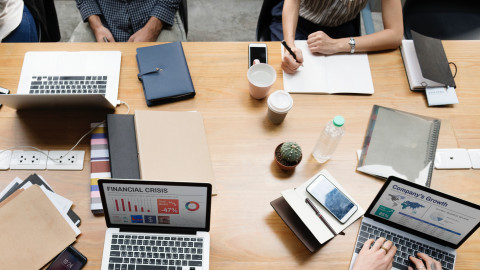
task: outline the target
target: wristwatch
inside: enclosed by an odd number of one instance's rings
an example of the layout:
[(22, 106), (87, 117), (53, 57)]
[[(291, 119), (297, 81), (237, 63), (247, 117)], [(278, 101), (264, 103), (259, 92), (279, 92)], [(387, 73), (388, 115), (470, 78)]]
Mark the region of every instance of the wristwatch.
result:
[(355, 44), (356, 46), (355, 39), (352, 37), (350, 37), (349, 44), (351, 49), (350, 52), (352, 55), (355, 51)]

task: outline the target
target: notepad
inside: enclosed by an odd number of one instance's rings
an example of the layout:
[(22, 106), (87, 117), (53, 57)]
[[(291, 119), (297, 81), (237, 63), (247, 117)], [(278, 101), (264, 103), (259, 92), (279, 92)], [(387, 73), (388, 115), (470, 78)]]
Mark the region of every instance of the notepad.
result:
[[(326, 56), (312, 54), (309, 49), (306, 41), (295, 41), (296, 47), (302, 50), (304, 60), (303, 64), (294, 74), (290, 74), (283, 72), (284, 89), (291, 93), (326, 93), (330, 94), (341, 93), (370, 94), (374, 93), (373, 83), (367, 54), (342, 54)], [(284, 53), (282, 46), (282, 58)]]
[(362, 149), (362, 153), (357, 168), (359, 171), (379, 177), (384, 178), (391, 176), (395, 176), (421, 185), (430, 186), (435, 154), (439, 135), (441, 121), (437, 119), (401, 111), (376, 105), (374, 104)]

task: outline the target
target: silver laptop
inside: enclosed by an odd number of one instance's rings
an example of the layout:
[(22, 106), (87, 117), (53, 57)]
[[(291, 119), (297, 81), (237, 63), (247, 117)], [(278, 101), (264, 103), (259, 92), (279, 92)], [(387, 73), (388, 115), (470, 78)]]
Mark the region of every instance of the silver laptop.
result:
[(107, 226), (101, 270), (113, 269), (144, 270), (154, 269), (171, 270), (209, 270), (210, 229), (211, 195), (211, 184), (203, 183), (170, 182), (160, 181), (129, 180), (101, 179), (98, 183)]
[(114, 109), (118, 102), (118, 93), (121, 55), (121, 51), (85, 51), (75, 52), (53, 51), (42, 51), (38, 52), (26, 52), (17, 92), (13, 95), (0, 95), (0, 102), (7, 106), (19, 109), (54, 108), (95, 107)]
[(409, 265), (416, 269), (409, 261), (408, 256), (416, 256), (417, 252), (424, 253), (441, 262), (443, 269), (454, 269), (457, 248), (480, 227), (480, 206), (402, 179), (390, 176), (368, 209), (362, 221), (350, 267), (351, 270), (354, 262), (364, 243), (367, 239), (376, 239), (382, 236), (393, 242), (397, 248), (397, 252), (395, 256), (392, 269), (406, 269)]

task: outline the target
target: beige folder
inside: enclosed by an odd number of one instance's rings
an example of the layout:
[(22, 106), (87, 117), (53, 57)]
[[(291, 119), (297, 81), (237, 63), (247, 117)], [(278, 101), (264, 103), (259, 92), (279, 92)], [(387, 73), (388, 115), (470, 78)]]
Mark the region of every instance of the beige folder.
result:
[(1, 269), (40, 269), (69, 245), (76, 240), (76, 234), (44, 193), (39, 186), (35, 185), (26, 190), (16, 193), (14, 198), (4, 204), (0, 208), (0, 255)]
[(216, 186), (214, 183), (214, 176), (206, 138), (202, 115), (197, 112), (177, 112), (155, 111), (135, 111), (135, 125), (137, 140), (137, 144), (139, 155), (139, 163), (141, 179), (156, 180), (182, 181), (187, 182), (203, 182), (212, 183), (213, 189), (213, 195), (217, 194)]

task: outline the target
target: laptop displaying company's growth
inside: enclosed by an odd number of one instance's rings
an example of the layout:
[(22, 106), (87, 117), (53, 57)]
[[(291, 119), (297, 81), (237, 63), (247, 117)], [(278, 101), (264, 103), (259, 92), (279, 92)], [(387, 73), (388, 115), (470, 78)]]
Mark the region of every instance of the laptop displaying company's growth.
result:
[(7, 106), (17, 109), (56, 108), (95, 107), (114, 109), (117, 104), (121, 56), (121, 51), (84, 51), (76, 52), (54, 51), (41, 51), (37, 52), (26, 52), (18, 87), (17, 94), (0, 96), (0, 101)]
[(441, 262), (443, 269), (454, 269), (457, 248), (480, 227), (480, 206), (425, 187), (420, 185), (391, 176), (387, 180), (366, 212), (361, 225), (350, 267), (351, 269), (356, 258), (366, 240), (382, 237), (393, 242), (397, 249), (392, 269), (406, 269), (410, 264), (408, 256), (416, 256), (417, 252), (424, 253)]
[(210, 238), (209, 234), (211, 206), (211, 184), (205, 183), (197, 183), (133, 180), (100, 179), (98, 183), (107, 225), (101, 269), (125, 269), (146, 270), (150, 269), (199, 270), (207, 270), (209, 266), (209, 258)]

